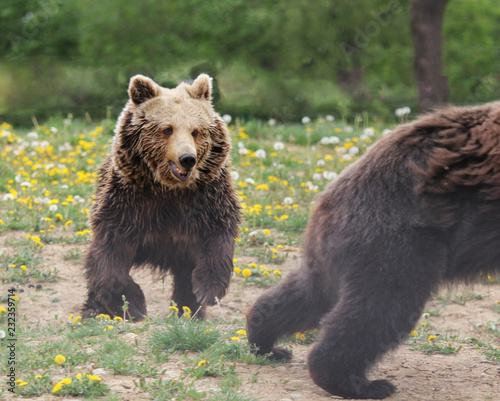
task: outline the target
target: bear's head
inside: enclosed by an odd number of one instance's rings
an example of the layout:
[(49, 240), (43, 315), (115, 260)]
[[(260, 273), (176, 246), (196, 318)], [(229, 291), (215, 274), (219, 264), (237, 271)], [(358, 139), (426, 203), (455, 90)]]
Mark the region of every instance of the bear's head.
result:
[(214, 179), (228, 162), (230, 146), (230, 137), (224, 122), (214, 110), (211, 101), (211, 78), (205, 74), (200, 74), (192, 84), (182, 83), (173, 89), (163, 88), (147, 77), (138, 74), (131, 78), (129, 88), (129, 100), (120, 116), (116, 127), (113, 147), (112, 162), (125, 180), (143, 184), (152, 180), (156, 183), (173, 187), (190, 187), (199, 182), (208, 182)]

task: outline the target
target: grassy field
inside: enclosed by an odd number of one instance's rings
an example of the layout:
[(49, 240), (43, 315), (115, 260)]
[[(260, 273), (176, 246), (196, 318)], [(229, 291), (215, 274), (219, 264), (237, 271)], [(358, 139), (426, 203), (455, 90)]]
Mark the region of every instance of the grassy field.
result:
[[(122, 396), (110, 387), (99, 372), (132, 377), (138, 394), (133, 399), (165, 400), (170, 399), (235, 401), (255, 400), (241, 391), (244, 381), (235, 368), (238, 364), (265, 365), (270, 361), (252, 355), (247, 344), (244, 319), (238, 314), (222, 318), (210, 316), (205, 322), (192, 319), (193, 311), (186, 310), (180, 319), (175, 312), (183, 305), (172, 305), (163, 315), (148, 317), (144, 322), (132, 323), (104, 315), (84, 322), (76, 313), (68, 316), (55, 316), (51, 324), (29, 322), (18, 313), (16, 324), (16, 395), (23, 397), (75, 396), (119, 401)], [(3, 122), (0, 128), (0, 235), (4, 242), (4, 251), (0, 253), (0, 277), (2, 284), (0, 329), (9, 336), (8, 309), (22, 311), (25, 293), (8, 289), (49, 286), (60, 279), (58, 271), (46, 263), (46, 248), (60, 244), (64, 250), (60, 256), (65, 262), (79, 264), (84, 247), (92, 235), (87, 223), (97, 169), (110, 147), (114, 122), (107, 120), (98, 124), (61, 118), (32, 129), (20, 129)], [(286, 125), (255, 121), (244, 123), (237, 121), (230, 124), (233, 141), (234, 180), (244, 208), (244, 218), (234, 260), (233, 288), (266, 288), (279, 281), (290, 254), (298, 251), (313, 201), (319, 192), (348, 165), (358, 159), (374, 141), (391, 129), (381, 122), (361, 116), (353, 122), (339, 121), (328, 116), (313, 122), (304, 119), (304, 124)], [(448, 344), (449, 338), (436, 338), (424, 321), (410, 339), (412, 346), (427, 353), (453, 354), (459, 352), (460, 346)], [(285, 345), (293, 344), (308, 345), (316, 339), (317, 332), (309, 332), (284, 340)], [(3, 380), (9, 372), (9, 350), (2, 339), (0, 372)], [(500, 363), (500, 351), (491, 344), (477, 344), (492, 360)], [(174, 359), (181, 372), (174, 377), (165, 376), (165, 368)], [(209, 390), (197, 384), (205, 378), (217, 378)], [(0, 398), (9, 396), (8, 386), (1, 386)], [(255, 374), (245, 378), (245, 383), (258, 382)], [(498, 328), (493, 324), (489, 329), (491, 335), (498, 336)], [(499, 282), (495, 277), (489, 277), (490, 282)], [(50, 302), (60, 302), (55, 296)]]

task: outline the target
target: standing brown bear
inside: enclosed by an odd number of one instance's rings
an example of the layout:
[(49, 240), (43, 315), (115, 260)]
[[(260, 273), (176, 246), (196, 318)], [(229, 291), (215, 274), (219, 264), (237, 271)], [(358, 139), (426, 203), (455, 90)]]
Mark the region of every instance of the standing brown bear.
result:
[(387, 380), (368, 380), (365, 373), (387, 351), (396, 347), (410, 332), (421, 315), (425, 303), (439, 284), (450, 280), (473, 279), (481, 272), (486, 274), (500, 271), (500, 101), (479, 107), (465, 108), (449, 108), (424, 116), (412, 123), (401, 126), (375, 144), (362, 158), (344, 171), (317, 200), (306, 234), (302, 266), (277, 286), (259, 298), (247, 314), (248, 338), (258, 354), (268, 354), (275, 359), (291, 359), (291, 352), (273, 345), (281, 336), (321, 326), (321, 338), (308, 357), (308, 368), (313, 381), (329, 393), (347, 398), (381, 399), (391, 395), (396, 387)]
[[(94, 237), (85, 257), (85, 271), (88, 287), (88, 298), (83, 308), (83, 317), (92, 317), (99, 314), (122, 315), (123, 294), (129, 303), (129, 314), (136, 319), (141, 319), (147, 314), (144, 293), (129, 275), (132, 267), (147, 264), (164, 273), (170, 271), (174, 276), (173, 299), (179, 306), (188, 306), (194, 313), (200, 306), (213, 304), (226, 294), (233, 268), (234, 240), (237, 236), (240, 217), (240, 207), (231, 179), (230, 137), (224, 122), (213, 109), (211, 102), (211, 78), (203, 73), (190, 85), (182, 83), (174, 89), (162, 88), (149, 78), (139, 75), (131, 79), (129, 89), (130, 99), (118, 119), (111, 153), (101, 168), (95, 201), (89, 218)], [(203, 307), (198, 313), (198, 317), (204, 317)]]

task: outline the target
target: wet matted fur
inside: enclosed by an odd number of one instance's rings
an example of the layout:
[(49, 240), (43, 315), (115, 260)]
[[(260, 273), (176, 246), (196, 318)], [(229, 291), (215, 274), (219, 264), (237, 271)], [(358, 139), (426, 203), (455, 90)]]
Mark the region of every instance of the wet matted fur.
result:
[(309, 374), (315, 383), (330, 393), (348, 398), (381, 399), (391, 395), (396, 387), (387, 380), (368, 381), (366, 372), (385, 352), (396, 347), (410, 332), (421, 315), (425, 303), (440, 283), (452, 280), (471, 280), (481, 273), (487, 274), (500, 271), (500, 102), (477, 107), (461, 108), (449, 107), (424, 116), (409, 124), (401, 126), (379, 141), (358, 161), (346, 169), (324, 192), (316, 202), (305, 236), (304, 255), (301, 267), (289, 275), (276, 287), (261, 296), (247, 313), (248, 338), (258, 354), (269, 354), (276, 359), (290, 359), (291, 352), (273, 346), (281, 336), (320, 327), (321, 338), (308, 357)]
[[(194, 314), (200, 306), (213, 304), (226, 294), (233, 268), (234, 240), (237, 236), (240, 217), (240, 208), (230, 173), (230, 136), (224, 122), (211, 106), (211, 78), (202, 73), (191, 85), (182, 83), (175, 89), (162, 88), (150, 79), (139, 75), (131, 79), (129, 89), (130, 98), (118, 120), (111, 153), (101, 168), (90, 219), (93, 237), (84, 261), (88, 290), (88, 298), (83, 308), (83, 317), (92, 317), (99, 314), (122, 315), (123, 294), (129, 303), (129, 314), (136, 319), (141, 319), (147, 314), (144, 293), (130, 275), (131, 267), (149, 265), (163, 273), (170, 271), (174, 277), (173, 300), (180, 306), (188, 306)], [(202, 307), (197, 316), (202, 318), (205, 313)]]

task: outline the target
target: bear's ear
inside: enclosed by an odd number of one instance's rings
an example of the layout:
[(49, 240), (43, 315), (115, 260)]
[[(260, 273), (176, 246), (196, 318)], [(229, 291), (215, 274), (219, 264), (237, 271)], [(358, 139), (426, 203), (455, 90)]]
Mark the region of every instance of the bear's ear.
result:
[(206, 100), (210, 101), (212, 92), (212, 79), (209, 75), (205, 74), (200, 74), (195, 80), (192, 85), (187, 87), (188, 92), (192, 98)]
[(129, 88), (129, 92), (130, 98), (134, 104), (138, 105), (144, 102), (149, 99), (158, 96), (160, 92), (160, 88), (154, 81), (149, 78), (142, 75), (134, 75), (130, 80)]

